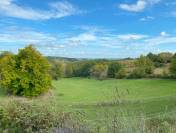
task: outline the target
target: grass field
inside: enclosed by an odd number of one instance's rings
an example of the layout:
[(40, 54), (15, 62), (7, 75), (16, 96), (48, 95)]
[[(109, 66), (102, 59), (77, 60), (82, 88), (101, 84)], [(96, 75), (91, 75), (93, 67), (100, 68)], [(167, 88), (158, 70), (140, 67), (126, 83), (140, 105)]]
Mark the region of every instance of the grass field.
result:
[(137, 115), (141, 113), (145, 114), (149, 117), (151, 117), (163, 114), (168, 114), (173, 113), (176, 109), (176, 84), (175, 80), (150, 79), (130, 80), (126, 79), (120, 80), (106, 80), (102, 81), (91, 79), (73, 78), (68, 79), (62, 79), (58, 81), (52, 81), (55, 88), (54, 93), (55, 101), (57, 101), (58, 106), (62, 106), (62, 109), (69, 111), (83, 111), (87, 115), (88, 119), (93, 119), (97, 118), (101, 114), (103, 114), (108, 111), (112, 113), (117, 113), (119, 110), (128, 114), (133, 113)]
[[(176, 112), (176, 80), (152, 79), (147, 79), (131, 80), (127, 79), (117, 80), (113, 79), (100, 81), (100, 80), (89, 79), (83, 78), (68, 78), (66, 79), (62, 79), (57, 81), (53, 81), (54, 88), (51, 92), (51, 95), (49, 94), (39, 98), (30, 100), (35, 104), (44, 104), (49, 107), (58, 110), (68, 112), (78, 112), (83, 115), (84, 119), (90, 121), (105, 119), (107, 113), (113, 116), (117, 115), (120, 117), (125, 114), (125, 117), (136, 116), (134, 117), (139, 117), (143, 114), (149, 118), (153, 117), (157, 117), (163, 115), (170, 116)], [(2, 90), (0, 93), (1, 101), (6, 100), (12, 98), (6, 96)]]

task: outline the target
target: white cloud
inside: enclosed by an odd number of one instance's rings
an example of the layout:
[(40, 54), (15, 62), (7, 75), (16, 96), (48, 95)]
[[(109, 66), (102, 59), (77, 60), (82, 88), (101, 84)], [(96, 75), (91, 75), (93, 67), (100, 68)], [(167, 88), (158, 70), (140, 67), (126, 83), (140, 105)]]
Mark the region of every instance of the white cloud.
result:
[(168, 34), (164, 31), (163, 31), (159, 34), (164, 37), (164, 36), (168, 36), (170, 34)]
[(35, 9), (30, 7), (26, 7), (16, 4), (14, 0), (0, 0), (0, 14), (2, 15), (6, 15), (6, 16), (19, 18), (33, 20), (45, 20), (53, 18), (61, 18), (67, 16), (73, 15), (82, 12), (70, 3), (66, 1), (61, 2), (50, 3), (49, 5), (50, 9), (49, 10), (45, 10)]
[(119, 7), (124, 10), (129, 11), (135, 12), (139, 12), (143, 10), (145, 9), (143, 8), (145, 8), (147, 3), (143, 0), (138, 0), (137, 3), (133, 4), (128, 5), (130, 4), (120, 4)]
[(140, 12), (144, 10), (148, 5), (152, 5), (157, 3), (161, 1), (159, 0), (137, 0), (137, 2), (133, 4), (124, 4), (124, 3), (119, 5), (119, 7), (120, 9), (132, 12)]
[(139, 21), (146, 21), (152, 20), (156, 19), (152, 16), (147, 16), (139, 19), (141, 20)]
[(88, 42), (96, 41), (96, 36), (94, 34), (90, 33), (83, 33), (77, 36), (73, 37), (67, 39), (69, 43), (69, 45), (74, 46), (76, 46), (80, 44), (84, 44)]
[(146, 35), (136, 34), (122, 34), (124, 35), (119, 35), (117, 36), (119, 40), (120, 39), (125, 41), (134, 40), (138, 40), (148, 37)]
[[(4, 29), (4, 27), (0, 32), (0, 37), (1, 51), (3, 47), (3, 45), (6, 49), (6, 45), (10, 44), (13, 46), (17, 46), (18, 48), (22, 45), (29, 44), (31, 43), (45, 54), (50, 55), (65, 55), (65, 51), (66, 52), (70, 53), (67, 55), (70, 56), (71, 52), (73, 56), (77, 52), (81, 52), (82, 50), (83, 49), (89, 53), (85, 55), (91, 54), (90, 53), (92, 49), (95, 53), (95, 47), (99, 49), (100, 53), (104, 50), (108, 50), (112, 52), (110, 53), (104, 53), (107, 54), (114, 54), (118, 51), (120, 51), (120, 57), (122, 53), (126, 53), (126, 55), (130, 56), (135, 55), (139, 55), (143, 53), (153, 52), (155, 51), (162, 50), (162, 46), (165, 49), (175, 45), (176, 43), (176, 36), (173, 36), (163, 31), (157, 36), (152, 36), (140, 34), (120, 34), (105, 32), (101, 33), (97, 31), (92, 33), (87, 31), (80, 33), (76, 34), (64, 33), (64, 35), (58, 33), (57, 35), (40, 32), (27, 28), (21, 28), (21, 29), (13, 27), (12, 27)], [(99, 54), (95, 56), (102, 56)], [(10, 49), (9, 48), (8, 46), (6, 50)]]
[(86, 33), (82, 33), (84, 34), (80, 34), (79, 36), (71, 38), (71, 40), (72, 40), (75, 41), (73, 40), (78, 41), (95, 41), (96, 40), (96, 36), (92, 34)]

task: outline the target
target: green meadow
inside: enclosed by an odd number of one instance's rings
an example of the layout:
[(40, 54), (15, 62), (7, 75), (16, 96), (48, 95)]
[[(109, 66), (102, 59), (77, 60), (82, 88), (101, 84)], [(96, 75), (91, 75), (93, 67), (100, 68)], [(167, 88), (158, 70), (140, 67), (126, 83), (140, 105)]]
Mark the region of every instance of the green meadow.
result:
[[(38, 106), (43, 105), (50, 109), (62, 112), (65, 112), (75, 114), (75, 118), (76, 116), (89, 123), (89, 125), (94, 127), (94, 124), (102, 126), (107, 126), (107, 122), (109, 122), (116, 117), (120, 120), (121, 119), (125, 119), (125, 123), (128, 126), (133, 124), (129, 124), (130, 121), (136, 124), (135, 121), (141, 121), (142, 118), (149, 119), (175, 119), (176, 105), (176, 84), (175, 80), (157, 79), (114, 79), (100, 80), (85, 78), (64, 78), (53, 82), (53, 89), (48, 93), (36, 98), (27, 98), (12, 96), (7, 96), (2, 88), (0, 94), (1, 103), (6, 104), (5, 100), (6, 101), (15, 100), (25, 101)], [(104, 132), (103, 128), (100, 132)]]
[[(170, 113), (176, 109), (176, 84), (175, 80), (151, 79), (119, 79), (99, 80), (84, 78), (65, 78), (57, 81), (53, 81), (53, 88), (49, 94), (36, 98), (26, 100), (31, 102), (35, 104), (45, 104), (53, 108), (63, 111), (72, 112), (77, 111), (81, 111), (85, 112), (85, 115), (88, 115), (87, 119), (91, 119), (96, 117), (96, 113), (98, 114), (102, 112), (107, 111), (106, 109), (110, 110), (114, 110), (123, 109), (123, 111), (132, 112), (138, 114), (141, 112), (147, 115), (151, 115), (163, 113)], [(7, 101), (11, 99), (11, 96), (6, 96), (4, 92), (1, 89), (0, 96), (2, 102), (3, 100)], [(25, 100), (27, 98), (16, 98), (19, 99)]]
[(113, 79), (107, 80), (102, 80), (104, 81), (99, 80), (79, 78), (68, 78), (66, 79), (62, 79), (57, 81), (53, 81), (55, 102), (57, 102), (58, 106), (62, 106), (65, 110), (69, 111), (73, 111), (75, 110), (79, 111), (81, 110), (89, 113), (93, 112), (99, 113), (103, 110), (107, 108), (118, 110), (118, 108), (122, 109), (125, 111), (132, 111), (138, 114), (140, 112), (144, 113), (150, 116), (154, 114), (164, 113), (174, 111), (176, 106), (176, 84), (175, 80), (150, 79), (143, 79), (133, 80), (125, 79), (117, 80)]
[[(152, 115), (154, 113), (162, 113), (174, 111), (176, 107), (176, 84), (175, 80), (155, 79), (118, 79), (100, 80), (84, 78), (65, 78), (53, 82), (53, 88), (49, 94), (36, 98), (26, 100), (32, 102), (36, 104), (47, 104), (53, 108), (60, 110), (71, 112), (78, 111), (82, 111), (87, 112), (91, 116), (91, 112), (97, 113), (95, 111), (101, 112), (104, 108), (117, 109), (119, 108), (125, 110), (125, 111), (142, 112), (148, 115)], [(1, 89), (0, 95), (1, 101), (10, 99), (12, 97), (4, 95), (6, 94)], [(20, 98), (24, 100), (26, 98)]]

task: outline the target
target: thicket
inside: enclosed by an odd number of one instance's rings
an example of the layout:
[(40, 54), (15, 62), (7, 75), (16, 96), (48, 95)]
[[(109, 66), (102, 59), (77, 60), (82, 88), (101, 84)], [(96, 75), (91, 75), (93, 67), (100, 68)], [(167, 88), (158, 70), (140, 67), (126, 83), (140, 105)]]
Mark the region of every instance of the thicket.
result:
[(18, 100), (12, 100), (14, 101), (10, 101), (5, 105), (1, 105), (0, 108), (0, 132), (3, 133), (53, 133), (68, 132), (72, 132), (81, 133), (86, 131), (84, 130), (88, 130), (83, 126), (83, 120), (80, 120), (73, 116), (73, 114), (69, 113), (56, 112), (55, 110), (49, 110), (49, 108), (43, 105), (40, 106), (34, 105), (31, 103), (26, 102), (22, 102)]

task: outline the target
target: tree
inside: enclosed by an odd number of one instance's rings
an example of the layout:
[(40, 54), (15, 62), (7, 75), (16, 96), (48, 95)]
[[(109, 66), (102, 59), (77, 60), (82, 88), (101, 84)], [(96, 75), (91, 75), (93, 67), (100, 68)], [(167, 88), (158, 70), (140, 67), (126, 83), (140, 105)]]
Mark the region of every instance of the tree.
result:
[(8, 51), (4, 51), (0, 53), (0, 59), (4, 57), (5, 56), (10, 55), (14, 55), (10, 52)]
[(130, 75), (130, 78), (140, 78), (144, 77), (148, 74), (152, 74), (154, 69), (154, 64), (149, 58), (144, 56), (139, 56), (141, 57), (137, 59), (135, 63), (135, 67), (136, 67)]
[(16, 64), (15, 56), (11, 54), (7, 54), (9, 55), (4, 55), (0, 60), (0, 83), (1, 87), (7, 88), (7, 90), (9, 93), (13, 92), (13, 89), (15, 85), (16, 79), (18, 78), (18, 74), (16, 68), (15, 70)]
[(65, 69), (65, 76), (69, 78), (72, 77), (73, 73), (73, 67), (71, 63), (67, 63)]
[(164, 64), (171, 62), (173, 55), (172, 53), (167, 52), (163, 52), (159, 54), (158, 53), (159, 61)]
[(120, 79), (127, 77), (126, 76), (126, 72), (124, 68), (122, 68), (115, 74), (115, 78)]
[(149, 58), (144, 56), (140, 56), (139, 60), (138, 58), (136, 62), (135, 63), (135, 67), (136, 65), (137, 69), (141, 68), (139, 69), (144, 69), (144, 72), (147, 74), (152, 74), (152, 73), (154, 69), (154, 64)]
[(176, 57), (175, 55), (171, 62), (170, 68), (170, 72), (173, 77), (176, 78)]
[(59, 79), (57, 78), (61, 78), (64, 77), (65, 68), (65, 64), (61, 62), (54, 62), (56, 61), (52, 62), (51, 63), (50, 75), (52, 76), (52, 79), (57, 80)]
[[(22, 49), (18, 51), (20, 52), (16, 55), (10, 56), (9, 55), (2, 58), (0, 62), (0, 68), (1, 80), (0, 82), (3, 87), (7, 89), (7, 91), (16, 95), (29, 96), (36, 96), (48, 90), (51, 86), (51, 79), (49, 74), (49, 70), (50, 66), (48, 62), (37, 50), (32, 47), (32, 45), (30, 45)], [(9, 73), (9, 74), (6, 73), (10, 72)]]
[(173, 57), (173, 54), (169, 52), (163, 52), (161, 53), (157, 54), (159, 55), (150, 53), (146, 56), (153, 61), (156, 67), (160, 67), (164, 65), (165, 64), (170, 63)]
[(106, 78), (107, 77), (108, 67), (106, 64), (97, 64), (93, 66), (90, 70), (90, 72), (91, 76), (101, 80)]
[(120, 64), (117, 62), (113, 62), (109, 64), (108, 69), (108, 77), (113, 78), (117, 77), (116, 76), (116, 75), (122, 67), (121, 64)]

